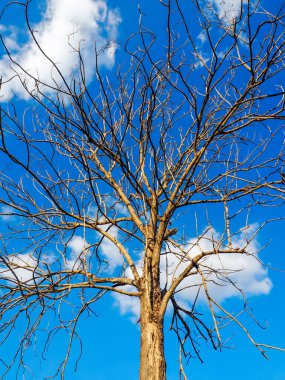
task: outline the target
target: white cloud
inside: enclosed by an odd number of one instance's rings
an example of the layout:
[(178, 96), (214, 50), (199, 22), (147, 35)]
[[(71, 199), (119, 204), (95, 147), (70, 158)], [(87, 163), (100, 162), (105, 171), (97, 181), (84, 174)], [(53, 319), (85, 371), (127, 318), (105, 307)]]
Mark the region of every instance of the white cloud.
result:
[(41, 263), (45, 266), (49, 266), (53, 264), (57, 261), (57, 257), (56, 256), (53, 252), (49, 251), (50, 252), (47, 252), (42, 255), (41, 256)]
[(127, 208), (121, 200), (113, 196), (108, 194), (103, 196), (103, 200), (102, 209), (104, 209), (106, 208), (105, 214), (108, 214), (110, 210), (112, 210), (116, 212), (117, 216), (125, 216), (129, 215), (129, 212)]
[[(132, 322), (137, 323), (140, 316), (140, 302), (138, 298), (114, 292), (112, 294), (113, 299), (115, 300), (114, 305), (119, 308), (121, 314), (127, 314), (131, 316), (130, 318)], [(123, 286), (122, 290), (129, 292), (133, 292), (137, 291), (136, 288), (131, 285)], [(139, 276), (143, 275), (142, 274), (142, 264), (140, 259), (136, 264)], [(132, 272), (129, 266), (124, 273), (127, 278), (133, 278)]]
[(125, 216), (129, 215), (129, 212), (127, 208), (124, 204), (117, 202), (115, 202), (114, 205), (114, 207), (116, 211), (119, 215), (123, 215)]
[(29, 252), (24, 254), (13, 254), (5, 256), (1, 256), (0, 261), (0, 278), (10, 281), (14, 283), (19, 282), (26, 284), (34, 284), (43, 274), (46, 268), (56, 262), (56, 257), (53, 252), (48, 252), (42, 255), (38, 260), (32, 252)]
[(197, 39), (201, 45), (203, 45), (207, 39), (207, 35), (205, 31), (203, 30), (202, 30), (197, 37)]
[[(96, 206), (89, 207), (87, 214), (90, 219), (97, 220), (101, 223), (106, 219), (102, 215), (103, 212), (106, 215), (110, 214), (112, 211), (115, 212), (117, 217), (123, 217), (129, 215), (129, 212), (127, 208), (121, 201), (110, 195), (103, 195), (103, 201), (100, 212)], [(103, 257), (108, 262), (108, 266), (105, 270), (110, 273), (113, 273), (116, 268), (122, 266), (124, 262), (124, 258), (119, 249), (111, 240), (103, 236), (100, 232), (96, 232), (96, 237), (101, 240), (99, 250), (100, 253)], [(107, 222), (104, 224), (100, 224), (100, 229), (108, 233), (112, 237), (119, 240), (120, 231), (118, 227)]]
[(79, 255), (85, 250), (88, 245), (86, 242), (87, 241), (80, 236), (76, 235), (74, 235), (67, 245), (72, 251), (72, 255), (78, 256)]
[[(233, 247), (247, 247), (247, 254), (234, 253), (230, 254), (217, 254), (206, 257), (200, 261), (200, 268), (207, 280), (208, 292), (216, 301), (221, 302), (232, 297), (240, 297), (240, 293), (237, 289), (242, 289), (246, 295), (253, 295), (268, 294), (272, 288), (272, 283), (268, 276), (266, 268), (258, 261), (258, 241), (254, 238), (250, 243), (248, 237), (252, 235), (257, 227), (252, 225), (233, 238), (232, 241)], [(212, 250), (222, 236), (213, 229), (204, 233), (202, 238), (198, 242), (196, 238), (190, 239), (185, 248), (188, 254), (181, 255), (181, 251), (177, 248), (170, 244), (168, 254), (161, 257), (161, 287), (165, 285), (167, 279), (167, 289), (171, 284), (173, 279), (178, 277), (187, 266), (193, 258), (203, 252)], [(179, 285), (176, 297), (179, 302), (183, 304), (191, 304), (195, 299), (199, 289), (199, 294), (198, 303), (207, 303), (207, 299), (202, 285), (201, 276), (195, 274), (188, 277)], [(137, 317), (139, 313), (139, 308), (138, 301), (133, 298), (114, 293), (116, 304), (120, 309), (123, 314), (130, 313)], [(235, 286), (225, 280), (225, 275), (229, 278)], [(127, 270), (126, 275), (131, 278), (131, 271)], [(141, 267), (141, 262), (137, 262), (137, 266)], [(184, 259), (181, 260), (182, 255)]]
[(2, 221), (7, 222), (13, 220), (14, 216), (10, 214), (13, 212), (12, 208), (6, 205), (5, 205), (1, 207), (0, 214), (1, 214), (0, 217)]
[(229, 23), (234, 19), (240, 15), (242, 2), (240, 1), (242, 0), (211, 0), (218, 11), (218, 13), (219, 17), (228, 21)]
[[(28, 282), (40, 276), (41, 272), (45, 270), (46, 266), (52, 265), (56, 260), (56, 256), (51, 252), (47, 252), (41, 256), (38, 261), (32, 253), (9, 255), (0, 262), (0, 277), (9, 280), (18, 280), (21, 282)], [(68, 254), (64, 262), (64, 266), (66, 269), (75, 270), (82, 268), (84, 260), (87, 265), (90, 254), (90, 245), (84, 237), (75, 234), (67, 243)], [(123, 265), (124, 259), (116, 245), (106, 238), (103, 238), (100, 245), (100, 253), (109, 263), (107, 271), (112, 274), (116, 268)], [(106, 225), (103, 228), (113, 237), (118, 238), (119, 232), (118, 227)], [(96, 233), (97, 239), (101, 239), (103, 235)], [(37, 277), (35, 274), (37, 271)]]
[(66, 268), (71, 269), (79, 269), (82, 265), (82, 261), (80, 260), (84, 257), (87, 257), (89, 252), (89, 248), (88, 250), (89, 245), (85, 239), (80, 236), (76, 235), (74, 235), (68, 243), (67, 246), (71, 251), (69, 258), (67, 259), (66, 260), (65, 264)]
[[(258, 259), (259, 246), (256, 237), (252, 238), (258, 226), (252, 225), (233, 237), (232, 242), (234, 248), (246, 248), (247, 253), (219, 253), (204, 257), (200, 262), (200, 269), (207, 280), (208, 292), (216, 301), (221, 302), (233, 297), (240, 297), (241, 293), (237, 290), (241, 288), (246, 295), (254, 295), (269, 294), (272, 288), (272, 283), (268, 276), (267, 270)], [(167, 283), (168, 289), (172, 282), (189, 264), (191, 260), (202, 252), (210, 251), (217, 247), (222, 235), (213, 229), (204, 230), (202, 237), (189, 239), (188, 243), (184, 246), (184, 250), (187, 254), (183, 253), (175, 246), (169, 244), (167, 254), (161, 255), (161, 282), (162, 288)], [(25, 284), (35, 280), (40, 271), (44, 269), (43, 263), (52, 264), (56, 258), (51, 254), (43, 255), (39, 263), (31, 253), (11, 255), (5, 258), (8, 265), (1, 263), (0, 268), (0, 277), (12, 281), (17, 279)], [(198, 303), (207, 303), (207, 298), (203, 288), (200, 275), (195, 274), (184, 279), (177, 289), (176, 297), (182, 305), (193, 303), (199, 289)], [(66, 261), (65, 266), (70, 269), (78, 269), (82, 264), (81, 257), (90, 255), (88, 242), (82, 236), (74, 235), (67, 245), (70, 253)], [(118, 248), (105, 237), (100, 244), (100, 251), (109, 263), (108, 271), (113, 274), (115, 269), (123, 264), (123, 258)], [(140, 308), (138, 299), (120, 294), (114, 292), (113, 297), (116, 305), (122, 314), (130, 314), (134, 322), (138, 321)], [(119, 239), (119, 231), (117, 227), (105, 225), (104, 229), (114, 237)], [(140, 276), (142, 271), (142, 258), (136, 264)], [(128, 267), (125, 274), (127, 278), (132, 278), (132, 271)], [(127, 291), (136, 291), (131, 285), (122, 288)], [(228, 277), (232, 283), (227, 281)], [(99, 233), (95, 234), (100, 238)]]
[(31, 253), (25, 253), (27, 254), (10, 255), (5, 258), (5, 263), (1, 260), (3, 264), (0, 265), (0, 277), (8, 281), (25, 283), (26, 285), (30, 282), (34, 282), (38, 276), (37, 277), (36, 271), (37, 265), (38, 267), (38, 262), (35, 258)]
[[(251, 236), (256, 226), (253, 225), (236, 236), (232, 241), (233, 247), (246, 247), (247, 254), (234, 253), (228, 254), (221, 253), (208, 256), (200, 261), (200, 267), (204, 275), (208, 282), (208, 291), (217, 301), (221, 302), (231, 297), (240, 295), (237, 289), (238, 288), (243, 290), (245, 294), (251, 295), (268, 294), (272, 288), (272, 284), (267, 275), (267, 271), (261, 263), (257, 259), (258, 244), (255, 238), (248, 244), (246, 236)], [(193, 258), (202, 252), (211, 251), (217, 244), (221, 236), (214, 230), (210, 230), (203, 235), (198, 244), (196, 239), (191, 239), (186, 248), (189, 259), (184, 261), (179, 260), (178, 255), (168, 254), (168, 282), (171, 283), (173, 277), (177, 277), (186, 267)], [(206, 295), (201, 287), (202, 283), (200, 275), (193, 275), (186, 278), (179, 287), (178, 299), (191, 302), (195, 299), (198, 289), (200, 288), (199, 300), (206, 303)], [(163, 256), (162, 265), (162, 283), (166, 282), (166, 256)], [(237, 287), (237, 288), (226, 281), (226, 275)], [(172, 251), (179, 253), (176, 248), (172, 247)]]
[[(78, 62), (78, 57), (73, 48), (77, 49), (80, 45), (83, 58), (86, 64), (86, 73), (87, 81), (91, 81), (95, 68), (95, 54), (94, 50), (95, 44), (100, 52), (99, 59), (100, 64), (110, 68), (114, 65), (116, 47), (112, 46), (108, 49), (104, 49), (106, 43), (116, 39), (121, 18), (116, 10), (109, 9), (104, 0), (47, 0), (47, 9), (40, 22), (32, 27), (38, 43), (44, 53), (56, 63), (69, 83), (73, 75), (74, 76)], [(43, 54), (31, 37), (23, 46), (15, 40), (15, 34), (13, 30), (13, 35), (5, 34), (6, 42), (13, 51), (12, 57), (31, 75), (50, 85), (61, 85), (62, 81), (52, 64)], [(15, 74), (14, 70), (19, 73), (22, 79), (27, 81), (30, 91), (34, 86), (34, 80), (28, 80), (26, 75), (14, 65), (9, 69), (11, 63), (6, 55), (0, 61), (0, 70), (3, 82)], [(2, 85), (1, 94), (5, 102), (15, 94), (21, 98), (29, 98), (18, 79), (14, 79), (8, 83)], [(10, 38), (14, 39), (13, 44)], [(50, 91), (45, 87), (46, 92)]]
[(207, 67), (207, 63), (208, 63), (210, 59), (207, 55), (207, 53), (201, 50), (199, 52), (198, 49), (196, 53), (195, 51), (195, 56), (196, 60), (195, 65), (197, 68)]
[[(117, 308), (118, 307), (121, 314), (126, 314), (130, 315), (130, 318), (133, 323), (137, 323), (139, 319), (140, 315), (140, 303), (138, 298), (137, 297), (133, 297), (118, 293), (113, 292), (112, 295), (115, 301), (114, 304)], [(137, 290), (133, 287), (128, 285), (123, 287), (123, 290), (126, 291), (133, 292)]]
[[(100, 245), (100, 250), (101, 254), (105, 257), (107, 262), (108, 262), (108, 272), (112, 273), (118, 266), (122, 266), (124, 261), (122, 254), (120, 252), (119, 248), (110, 240), (106, 237), (104, 237)], [(116, 226), (112, 226), (106, 225), (104, 227), (100, 227), (103, 229), (114, 238), (118, 239), (119, 234), (119, 230)], [(102, 235), (98, 233), (98, 237), (102, 238)]]

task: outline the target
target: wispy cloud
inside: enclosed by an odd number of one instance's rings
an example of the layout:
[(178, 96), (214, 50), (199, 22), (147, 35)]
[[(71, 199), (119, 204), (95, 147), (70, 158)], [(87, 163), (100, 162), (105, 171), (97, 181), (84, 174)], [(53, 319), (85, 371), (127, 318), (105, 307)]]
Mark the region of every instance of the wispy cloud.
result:
[[(113, 43), (108, 49), (103, 49), (107, 43), (116, 40), (121, 19), (117, 10), (109, 8), (104, 0), (47, 0), (47, 8), (40, 22), (33, 26), (34, 33), (37, 43), (30, 37), (26, 43), (22, 44), (16, 37), (15, 29), (7, 28), (3, 35), (8, 48), (12, 50), (12, 57), (18, 63), (30, 74), (41, 81), (51, 85), (62, 85), (62, 80), (50, 61), (44, 54), (54, 62), (69, 81), (75, 73), (78, 62), (78, 56), (74, 50), (80, 47), (82, 56), (85, 62), (85, 66), (87, 81), (91, 81), (95, 67), (95, 42), (97, 50), (101, 51), (99, 57), (99, 64), (111, 68), (114, 64), (116, 47)], [(0, 71), (3, 83), (17, 72), (31, 91), (35, 84), (33, 80), (28, 79), (26, 74), (18, 67), (12, 64), (6, 54), (0, 61)], [(2, 100), (7, 101), (14, 95), (23, 98), (28, 98), (28, 95), (17, 78), (3, 85), (1, 90)]]
[(226, 20), (230, 23), (234, 18), (238, 17), (241, 11), (241, 6), (242, 8), (243, 2), (240, 0), (212, 0), (212, 4), (214, 5), (218, 12), (218, 16), (221, 18)]
[(15, 218), (14, 217), (12, 214), (13, 211), (11, 207), (4, 205), (6, 206), (2, 206), (0, 210), (0, 219), (5, 222), (11, 221)]

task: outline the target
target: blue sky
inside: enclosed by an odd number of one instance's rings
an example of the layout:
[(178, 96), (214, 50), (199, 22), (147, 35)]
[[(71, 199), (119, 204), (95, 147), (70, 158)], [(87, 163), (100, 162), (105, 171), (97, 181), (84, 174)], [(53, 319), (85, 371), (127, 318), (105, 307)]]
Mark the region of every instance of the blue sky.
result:
[[(42, 43), (51, 55), (55, 54), (55, 59), (63, 62), (62, 67), (67, 76), (74, 70), (75, 59), (66, 45), (66, 34), (72, 32), (77, 14), (75, 44), (80, 38), (90, 42), (96, 39), (98, 48), (104, 47), (106, 39), (116, 42), (113, 47), (102, 54), (100, 63), (102, 71), (111, 77), (119, 64), (125, 65), (124, 56), (120, 46), (137, 27), (138, 13), (137, 2), (133, 0), (100, 2), (95, 0), (85, 0), (80, 2), (70, 1), (67, 9), (68, 0), (58, 0), (58, 4), (62, 4), (62, 9), (53, 1), (49, 1), (50, 13), (46, 15), (47, 3), (43, 0), (31, 2), (30, 9), (31, 20), (38, 29), (42, 39)], [(110, 296), (95, 305), (96, 317), (82, 319), (79, 325), (79, 331), (84, 342), (82, 357), (74, 373), (74, 364), (79, 345), (75, 343), (72, 358), (67, 367), (66, 380), (106, 380), (117, 379), (131, 380), (137, 378), (139, 362), (139, 327), (133, 315), (124, 303)], [(190, 379), (208, 380), (263, 379), (281, 380), (285, 378), (284, 353), (273, 351), (268, 353), (270, 360), (265, 360), (249, 342), (238, 328), (233, 326), (228, 329), (225, 336), (233, 338), (228, 342), (231, 348), (220, 353), (202, 345), (203, 365), (196, 359), (191, 359), (186, 367), (186, 372)], [(248, 322), (255, 340), (285, 348), (284, 301), (284, 289), (285, 273), (271, 270), (265, 273), (258, 266), (257, 273), (257, 284), (262, 285), (262, 280), (270, 278), (272, 289), (256, 291), (254, 296), (249, 296), (249, 302), (262, 325), (269, 324), (265, 331)], [(6, 42), (19, 61), (35, 70), (49, 82), (49, 65), (36, 51), (27, 36), (21, 7), (15, 5), (6, 10), (2, 18), (1, 23)], [(266, 226), (257, 240), (260, 247), (272, 240), (269, 246), (262, 251), (261, 256), (265, 263), (285, 270), (284, 243), (282, 236), (284, 229), (284, 221)], [(26, 370), (26, 379), (42, 380), (64, 351), (66, 341), (64, 335), (59, 335), (50, 346), (44, 361), (40, 360), (40, 350), (30, 351), (27, 357), (27, 364), (32, 368)], [(169, 331), (169, 314), (165, 324), (166, 349), (168, 380), (178, 379), (178, 348), (174, 334)], [(145, 22), (159, 36), (161, 27), (161, 7), (158, 1), (145, 0), (140, 3)], [(3, 101), (14, 101), (21, 110), (32, 103), (21, 87), (14, 81), (2, 88)], [(273, 212), (269, 209), (252, 211), (251, 224), (269, 218)], [(236, 5), (235, 1), (214, 2), (218, 13), (221, 14)], [(11, 74), (5, 52), (2, 50), (0, 64), (4, 79)], [(70, 261), (83, 244), (78, 240), (69, 245)], [(94, 45), (86, 43), (83, 50), (85, 60), (91, 60)], [(87, 77), (90, 84), (94, 78), (94, 62), (87, 66)], [(224, 301), (231, 310), (237, 301), (234, 297)], [(284, 206), (274, 210), (274, 215), (282, 217), (284, 213)], [(4, 350), (0, 348), (0, 357), (8, 357), (7, 345)], [(18, 322), (15, 338), (21, 334), (22, 322)], [(4, 232), (8, 219), (2, 218), (1, 225)], [(45, 331), (38, 336), (39, 347), (44, 338)], [(15, 379), (15, 372), (11, 372), (5, 379), (11, 380)], [(209, 213), (213, 219), (217, 218), (215, 209)], [(275, 4), (269, 4), (273, 9)], [(49, 325), (53, 325), (52, 318)], [(123, 308), (127, 313), (122, 313)]]

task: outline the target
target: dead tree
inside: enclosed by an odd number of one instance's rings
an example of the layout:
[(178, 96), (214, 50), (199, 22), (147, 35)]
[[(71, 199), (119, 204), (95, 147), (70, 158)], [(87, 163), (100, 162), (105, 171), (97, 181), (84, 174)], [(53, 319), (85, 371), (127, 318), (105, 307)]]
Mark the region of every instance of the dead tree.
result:
[[(64, 329), (70, 333), (69, 347), (59, 369), (63, 378), (79, 318), (90, 311), (98, 299), (111, 292), (140, 302), (141, 351), (140, 356), (140, 380), (162, 380), (166, 378), (163, 327), (167, 306), (173, 311), (172, 328), (176, 333), (182, 349), (188, 344), (192, 355), (200, 357), (199, 340), (209, 341), (215, 350), (223, 347), (223, 327), (231, 321), (246, 334), (255, 347), (265, 356), (265, 348), (276, 348), (255, 341), (237, 314), (228, 311), (211, 292), (210, 285), (232, 287), (241, 297), (241, 309), (246, 313), (245, 293), (232, 277), (240, 268), (230, 266), (239, 256), (258, 260), (257, 251), (252, 249), (252, 242), (267, 220), (252, 228), (248, 220), (250, 210), (284, 203), (284, 90), (281, 84), (284, 79), (285, 49), (284, 13), (282, 8), (274, 14), (263, 9), (261, 2), (242, 2), (240, 9), (228, 17), (219, 15), (213, 6), (201, 6), (201, 1), (167, 0), (161, 3), (162, 24), (160, 37), (144, 26), (144, 16), (140, 14), (138, 31), (130, 36), (125, 45), (125, 58), (128, 64), (107, 75), (96, 65), (96, 77), (90, 85), (85, 82), (85, 63), (78, 49), (79, 67), (74, 78), (66, 78), (57, 62), (51, 61), (54, 81), (46, 84), (16, 61), (2, 40), (16, 77), (33, 100), (23, 114), (11, 105), (1, 105), (1, 159), (6, 164), (1, 173), (0, 201), (2, 205), (2, 216), (7, 214), (14, 219), (1, 236), (1, 291), (0, 306), (2, 343), (8, 342), (19, 319), (26, 321), (26, 327), (11, 362), (4, 362), (4, 373), (8, 373), (13, 364), (23, 365), (25, 351), (45, 322), (45, 314), (53, 311), (60, 322), (58, 329)], [(67, 321), (61, 315), (62, 302), (78, 295), (77, 313)], [(30, 37), (37, 43), (37, 35), (29, 24), (28, 2), (25, 6)], [(199, 300), (203, 296), (207, 303), (209, 316), (201, 314)], [(191, 294), (191, 302), (181, 304), (180, 292)], [(223, 231), (217, 234), (215, 224), (222, 214)], [(188, 241), (183, 234), (183, 229), (188, 237), (196, 230), (196, 238)], [(69, 250), (75, 240), (79, 243), (71, 256)], [(216, 221), (210, 218), (211, 209), (215, 209)], [(239, 234), (243, 234), (243, 243), (237, 244)], [(187, 379), (181, 363), (180, 376)], [(221, 266), (213, 265), (213, 260), (220, 262)], [(93, 59), (100, 60), (100, 51)]]

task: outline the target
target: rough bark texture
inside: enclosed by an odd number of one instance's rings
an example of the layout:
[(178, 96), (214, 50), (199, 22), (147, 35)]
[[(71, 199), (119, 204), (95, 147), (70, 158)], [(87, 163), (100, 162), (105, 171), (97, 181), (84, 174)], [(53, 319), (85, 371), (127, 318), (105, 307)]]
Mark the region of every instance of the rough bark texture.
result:
[(140, 366), (140, 380), (166, 380), (166, 369), (164, 356), (163, 333), (163, 327), (161, 321), (148, 321), (144, 320), (146, 321), (141, 322), (141, 337)]
[(166, 367), (164, 355), (163, 317), (160, 314), (161, 298), (161, 294), (159, 278), (159, 271), (157, 266), (153, 266), (153, 262), (151, 258), (146, 258), (144, 270), (145, 274), (141, 300), (141, 315), (140, 319), (141, 329), (140, 369), (140, 380), (166, 380)]

